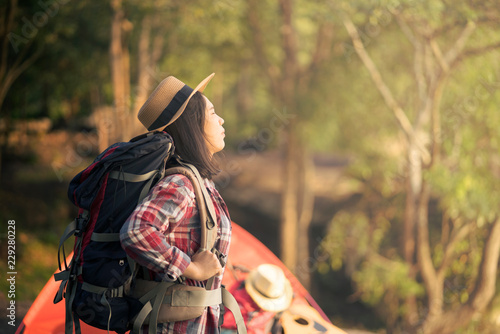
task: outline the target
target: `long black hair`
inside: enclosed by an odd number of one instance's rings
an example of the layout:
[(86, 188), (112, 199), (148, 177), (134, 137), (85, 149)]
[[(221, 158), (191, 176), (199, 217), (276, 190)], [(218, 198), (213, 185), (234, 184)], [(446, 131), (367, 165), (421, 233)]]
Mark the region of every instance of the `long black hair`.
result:
[(204, 129), (206, 114), (206, 103), (204, 97), (200, 92), (196, 92), (191, 98), (181, 116), (163, 130), (172, 136), (175, 147), (175, 152), (186, 162), (194, 165), (198, 170), (202, 177), (210, 179), (214, 176), (219, 173), (220, 169), (217, 162), (210, 152), (207, 143)]

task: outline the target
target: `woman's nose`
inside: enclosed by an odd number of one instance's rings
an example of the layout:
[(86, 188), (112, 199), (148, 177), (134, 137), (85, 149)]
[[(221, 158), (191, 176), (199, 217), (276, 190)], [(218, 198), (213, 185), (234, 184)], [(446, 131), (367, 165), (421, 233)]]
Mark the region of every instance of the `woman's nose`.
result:
[(224, 119), (223, 118), (219, 116), (219, 121), (220, 125), (223, 125), (224, 123)]

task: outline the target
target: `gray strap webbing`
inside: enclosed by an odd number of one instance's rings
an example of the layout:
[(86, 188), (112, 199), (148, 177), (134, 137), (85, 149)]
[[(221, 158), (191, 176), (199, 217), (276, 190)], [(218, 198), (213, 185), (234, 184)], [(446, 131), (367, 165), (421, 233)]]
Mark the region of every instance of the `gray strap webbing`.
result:
[(68, 224), (60, 239), (59, 247), (61, 247), (67, 239), (68, 239), (72, 236), (73, 236), (76, 229), (76, 219), (73, 220), (73, 221)]
[[(66, 305), (66, 310), (65, 333), (69, 334), (73, 333), (73, 325), (74, 323), (75, 334), (81, 334), (79, 320), (76, 316), (74, 320), (73, 316), (73, 311), (72, 307), (73, 303), (76, 293), (77, 283), (75, 279), (70, 276), (66, 284), (66, 294), (65, 299)], [(72, 270), (74, 266), (75, 256), (78, 258), (80, 255), (82, 243), (82, 238), (77, 238), (75, 246), (76, 252), (70, 264)], [(65, 284), (64, 281), (60, 284)]]
[(167, 304), (176, 307), (185, 307), (189, 306), (194, 307), (202, 307), (218, 305), (222, 303), (221, 288), (213, 290), (191, 290), (193, 291), (185, 290), (174, 290), (172, 295), (166, 296), (162, 303)]
[(224, 288), (222, 288), (222, 301), (223, 305), (229, 309), (233, 314), (237, 326), (237, 330), (238, 334), (245, 334), (247, 333), (245, 323), (243, 318), (238, 304), (236, 300), (232, 294), (227, 290)]
[(211, 291), (212, 288), (215, 280), (215, 276), (210, 277), (207, 281), (206, 285), (206, 289), (207, 291)]
[(68, 270), (67, 270), (54, 274), (54, 280), (57, 281), (66, 281), (68, 280), (70, 276), (70, 271)]
[(67, 284), (67, 280), (63, 280), (60, 285), (58, 290), (54, 298), (54, 299), (53, 303), (55, 304), (60, 302), (63, 298), (64, 290), (66, 288)]
[[(170, 168), (165, 171), (166, 175), (179, 174), (186, 176), (192, 184), (196, 199), (200, 216), (201, 228), (201, 240), (198, 252), (209, 250), (213, 252), (213, 247), (215, 242), (217, 230), (216, 217), (214, 216), (207, 217), (207, 203), (210, 203), (213, 213), (214, 211), (213, 204), (207, 191), (202, 179), (197, 170), (194, 166), (185, 163), (183, 166)], [(214, 282), (214, 277), (210, 277), (206, 285), (206, 290), (211, 290)], [(209, 218), (211, 219), (211, 226), (215, 228), (209, 228)]]
[(103, 294), (100, 301), (103, 304), (107, 306), (109, 314), (108, 317), (107, 330), (107, 334), (109, 334), (109, 329), (112, 315), (112, 311), (111, 306), (105, 294)]
[[(171, 286), (177, 283), (172, 282), (158, 282), (158, 285), (157, 285), (140, 298), (139, 301), (143, 304), (144, 304), (148, 301), (152, 300), (158, 293), (161, 288), (160, 286), (166, 286), (165, 292), (170, 286)], [(136, 283), (136, 284), (140, 284), (138, 280)]]
[[(54, 276), (54, 280), (57, 281), (62, 281), (58, 292), (54, 300), (54, 303), (57, 303), (62, 300), (63, 292), (64, 288), (69, 280), (71, 275), (71, 271), (72, 270), (68, 269), (61, 272), (55, 273)], [(81, 275), (82, 271), (82, 267), (78, 267), (77, 270), (76, 276), (77, 276)], [(70, 267), (73, 266), (73, 259), (71, 263), (70, 261)]]
[(169, 285), (165, 284), (160, 284), (158, 293), (155, 298), (153, 306), (149, 323), (149, 334), (156, 334), (157, 330), (158, 319), (159, 311)]
[(198, 180), (198, 182), (202, 185), (201, 189), (203, 194), (203, 197), (211, 219), (212, 219), (213, 224), (212, 228), (217, 226), (216, 225), (217, 221), (214, 207), (212, 201), (210, 200), (211, 198), (208, 193), (205, 186), (204, 185), (204, 181), (200, 174), (199, 173), (196, 167), (192, 165), (187, 163), (181, 162), (182, 166), (184, 166), (190, 169), (194, 174)]
[(207, 227), (208, 220), (207, 219), (207, 210), (205, 202), (203, 199), (204, 195), (202, 189), (206, 188), (204, 186), (192, 171), (192, 169), (184, 166), (179, 167), (168, 168), (165, 172), (166, 175), (179, 174), (186, 176), (190, 181), (193, 187), (200, 217), (201, 227), (201, 238), (199, 252), (206, 250), (210, 250), (213, 246), (211, 242), (215, 240), (210, 238), (211, 237), (210, 232)]
[(121, 180), (129, 182), (143, 182), (149, 180), (144, 186), (139, 196), (137, 204), (141, 203), (142, 201), (147, 195), (151, 187), (153, 181), (156, 175), (160, 174), (160, 170), (154, 170), (144, 174), (136, 174), (128, 173), (120, 171), (111, 171), (108, 176), (113, 179)]
[(60, 239), (58, 251), (58, 257), (59, 269), (62, 269), (61, 264), (60, 256), (61, 250), (62, 249), (63, 256), (63, 260), (65, 265), (65, 269), (69, 268), (68, 267), (66, 260), (66, 256), (64, 246), (65, 241), (69, 239), (69, 238), (73, 236), (76, 229), (76, 219), (73, 220), (73, 221), (69, 223)]
[[(154, 177), (151, 177), (148, 182), (144, 185), (142, 190), (139, 196), (137, 203), (137, 205), (141, 203), (144, 198), (146, 197), (149, 192), (149, 191), (151, 188)], [(154, 175), (158, 174), (160, 172), (156, 171), (153, 171), (155, 172)]]
[(129, 182), (142, 182), (150, 179), (154, 177), (158, 172), (158, 170), (154, 170), (144, 174), (135, 174), (118, 171), (112, 171), (109, 173), (109, 177), (113, 179), (121, 180)]
[[(202, 249), (203, 246), (200, 247), (201, 251), (207, 249), (215, 253), (213, 248), (217, 237), (217, 232), (218, 228), (217, 223), (217, 218), (215, 214), (215, 210), (210, 196), (204, 184), (204, 180), (199, 173), (196, 167), (190, 164), (182, 163), (182, 165), (192, 171), (201, 186), (201, 193), (202, 191), (205, 207), (207, 210), (208, 208), (209, 217), (211, 220), (211, 226), (206, 226), (205, 233), (202, 234), (202, 242), (205, 237), (206, 239), (206, 247)], [(206, 290), (211, 290), (215, 279), (215, 276), (208, 279), (206, 286)], [(201, 224), (210, 224), (208, 220), (203, 223)]]
[(75, 326), (75, 332), (76, 334), (80, 334), (79, 321), (78, 319), (74, 319), (73, 316), (72, 305), (75, 297), (77, 285), (75, 281), (68, 283), (67, 287), (71, 289), (69, 290), (71, 291), (66, 291), (67, 295), (68, 293), (69, 292), (69, 296), (66, 296), (65, 303), (66, 301), (66, 311), (65, 332), (66, 334), (73, 333), (73, 323)]
[(131, 333), (136, 334), (140, 334), (142, 326), (145, 320), (152, 310), (152, 307), (151, 302), (148, 301), (143, 307), (136, 317), (133, 324), (133, 328)]
[[(165, 296), (163, 303), (171, 306), (178, 307), (192, 306), (196, 307), (203, 306), (213, 306), (222, 303), (221, 288), (208, 291), (206, 290), (173, 290), (172, 295)], [(140, 298), (139, 301), (144, 304), (158, 296), (161, 290), (166, 290), (174, 285), (178, 285), (178, 283), (172, 282), (157, 282), (156, 285)], [(138, 280), (136, 283), (136, 288), (144, 282), (148, 287), (155, 282)]]
[[(217, 219), (215, 211), (211, 197), (208, 193), (203, 180), (196, 167), (190, 164), (181, 162), (181, 165), (189, 169), (195, 176), (201, 186), (202, 196), (205, 206), (209, 214), (210, 222), (207, 220), (204, 224), (211, 224), (206, 226), (207, 227), (205, 233), (206, 233), (207, 245), (206, 249), (213, 251), (213, 247), (215, 243), (217, 236), (217, 232), (218, 228), (217, 223)], [(212, 284), (207, 284), (207, 290), (211, 289)], [(209, 282), (209, 283), (213, 283), (213, 280)], [(202, 236), (202, 242), (203, 240), (203, 234)]]
[[(149, 314), (153, 312), (154, 307), (151, 303), (151, 301), (155, 300), (162, 292), (162, 296), (164, 296), (167, 289), (177, 283), (171, 282), (161, 282), (145, 294), (138, 301), (145, 305), (143, 307), (136, 317), (133, 324), (133, 332), (131, 333), (139, 334), (143, 325), (145, 320)], [(149, 323), (150, 328), (153, 327), (156, 331), (156, 323), (152, 322), (151, 317)], [(155, 310), (159, 313), (159, 308)], [(140, 284), (137, 281), (136, 284)], [(158, 315), (156, 315), (157, 320)], [(159, 303), (161, 304), (161, 300)]]
[(91, 240), (93, 241), (100, 242), (113, 242), (120, 241), (120, 233), (99, 233), (93, 232), (91, 236)]
[[(54, 274), (54, 280), (56, 281), (60, 281), (69, 280), (70, 276), (70, 271), (69, 269)], [(82, 268), (81, 266), (77, 268), (77, 271), (76, 276), (78, 276), (82, 274)], [(74, 263), (70, 262), (70, 266)]]
[(109, 292), (109, 297), (113, 298), (116, 297), (123, 297), (124, 293), (124, 285), (122, 285), (116, 288), (110, 288), (98, 286), (84, 282), (83, 281), (81, 289), (92, 293), (101, 294), (106, 294), (106, 292)]

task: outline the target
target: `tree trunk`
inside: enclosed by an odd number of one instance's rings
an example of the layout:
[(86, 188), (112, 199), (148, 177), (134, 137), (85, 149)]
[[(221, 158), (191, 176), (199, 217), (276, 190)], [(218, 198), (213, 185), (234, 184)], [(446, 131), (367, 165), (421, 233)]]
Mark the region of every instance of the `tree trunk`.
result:
[[(408, 148), (407, 168), (406, 193), (406, 197), (403, 232), (401, 243), (405, 262), (410, 267), (409, 275), (409, 279), (413, 280), (416, 278), (417, 270), (415, 260), (416, 229), (418, 205), (418, 195), (421, 189), (421, 164), (418, 150), (415, 146), (410, 144)], [(406, 312), (403, 316), (405, 325), (410, 328), (414, 326), (418, 321), (417, 301), (415, 296), (410, 296), (405, 299), (406, 308)]]
[(121, 59), (122, 63), (123, 83), (123, 109), (122, 113), (123, 121), (122, 120), (123, 128), (121, 138), (122, 141), (127, 141), (131, 138), (133, 121), (131, 113), (131, 96), (130, 73), (130, 53), (126, 41), (131, 28), (129, 25), (132, 24), (124, 19), (122, 25), (122, 55)]
[(439, 316), (432, 317), (428, 317), (423, 324), (422, 329), (424, 334), (451, 334), (462, 327), (468, 324), (476, 314), (483, 312), (490, 303), (495, 294), (497, 271), (498, 273), (498, 263), (500, 255), (500, 218), (497, 218), (492, 225), (483, 250), (482, 258), (475, 287), (467, 303), (456, 309), (451, 310)]
[(115, 118), (114, 111), (111, 107), (105, 106), (101, 106), (94, 109), (93, 113), (94, 121), (95, 122), (98, 135), (98, 146), (99, 152), (103, 152), (110, 144), (111, 140), (109, 137), (110, 133), (110, 128), (114, 128), (113, 126), (113, 122)]
[(294, 273), (297, 260), (298, 214), (297, 210), (298, 198), (298, 184), (297, 177), (298, 173), (297, 162), (297, 141), (294, 124), (292, 122), (287, 129), (287, 137), (285, 163), (285, 169), (283, 175), (283, 187), (281, 211), (280, 239), (281, 257), (284, 264)]
[[(134, 105), (132, 109), (131, 122), (131, 135), (134, 136), (144, 132), (144, 128), (137, 118), (137, 113), (146, 101), (153, 88), (153, 84), (161, 82), (164, 78), (158, 76), (156, 72), (159, 60), (163, 54), (163, 49), (165, 37), (164, 29), (166, 24), (158, 18), (151, 15), (146, 15), (141, 22), (141, 31), (138, 46), (138, 75), (137, 86), (134, 98)], [(156, 27), (161, 25), (161, 28)]]
[[(305, 66), (301, 65), (298, 59), (298, 34), (294, 28), (293, 21), (294, 2), (290, 0), (279, 0), (281, 46), (283, 53), (283, 60), (277, 63), (271, 61), (266, 52), (266, 44), (262, 27), (262, 20), (258, 11), (258, 0), (248, 0), (248, 22), (254, 45), (255, 59), (260, 65), (269, 82), (274, 101), (278, 107), (285, 108), (294, 115), (301, 112), (297, 108), (299, 104), (300, 96), (307, 96), (307, 92), (311, 89), (311, 73), (319, 72), (319, 66), (328, 60), (333, 38), (332, 25), (324, 23), (318, 30), (315, 50), (311, 55), (311, 62)], [(308, 285), (310, 271), (309, 267), (308, 242), (307, 237), (314, 204), (314, 193), (310, 190), (311, 184), (309, 173), (311, 164), (298, 169), (298, 164), (303, 163), (309, 164), (310, 160), (303, 161), (301, 145), (296, 127), (296, 122), (293, 118), (285, 129), (288, 140), (286, 144), (281, 214), (280, 238), (281, 256), (284, 263), (293, 271), (299, 266), (303, 266), (305, 275), (303, 282)], [(298, 250), (302, 254), (298, 262)], [(244, 100), (243, 106), (248, 107), (248, 103)], [(299, 197), (302, 201), (299, 207)]]
[(304, 147), (301, 154), (297, 157), (299, 165), (299, 175), (296, 176), (300, 178), (299, 193), (299, 197), (301, 201), (300, 212), (298, 222), (298, 261), (296, 265), (296, 274), (299, 279), (306, 289), (310, 290), (311, 282), (311, 264), (317, 260), (310, 257), (309, 240), (311, 222), (313, 217), (314, 203), (314, 163)]
[(251, 88), (252, 86), (249, 81), (250, 75), (250, 63), (247, 59), (241, 66), (241, 70), (239, 71), (239, 75), (237, 84), (236, 89), (237, 94), (236, 103), (236, 109), (238, 120), (244, 122), (252, 108), (253, 104), (253, 99), (252, 92)]
[(113, 15), (111, 27), (110, 60), (114, 100), (115, 120), (113, 126), (109, 127), (110, 133), (106, 134), (110, 140), (109, 144), (115, 141), (121, 141), (125, 139), (127, 134), (123, 132), (128, 128), (127, 121), (127, 111), (126, 80), (129, 75), (125, 75), (124, 62), (125, 54), (124, 56), (123, 37), (122, 30), (125, 15), (122, 6), (122, 0), (113, 0), (111, 4), (113, 11)]
[(143, 126), (138, 120), (136, 116), (138, 112), (147, 99), (151, 90), (151, 76), (148, 71), (150, 64), (150, 50), (149, 50), (151, 31), (151, 26), (152, 22), (151, 16), (147, 15), (143, 19), (141, 23), (141, 31), (138, 46), (138, 78), (133, 110), (134, 115), (133, 120), (133, 129), (132, 131), (133, 135), (137, 134), (143, 130)]
[[(296, 121), (292, 120), (287, 128), (288, 132), (288, 138), (286, 152), (285, 182), (284, 187), (282, 211), (282, 233), (281, 237), (283, 262), (295, 273), (298, 258), (297, 253), (298, 224), (299, 220), (298, 200), (299, 182), (300, 178), (298, 165), (300, 148), (299, 149), (300, 142), (298, 137)], [(292, 0), (280, 0), (279, 5), (281, 13), (281, 39), (284, 56), (281, 81), (280, 79), (280, 105), (286, 106), (293, 114), (296, 110), (296, 106), (297, 86), (296, 77), (298, 66), (296, 54), (297, 50), (296, 35), (292, 22), (293, 8)]]

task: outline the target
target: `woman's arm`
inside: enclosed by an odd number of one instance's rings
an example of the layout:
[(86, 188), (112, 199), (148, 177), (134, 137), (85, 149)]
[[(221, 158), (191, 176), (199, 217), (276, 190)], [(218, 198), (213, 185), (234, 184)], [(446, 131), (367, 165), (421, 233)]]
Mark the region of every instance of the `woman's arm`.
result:
[(134, 211), (124, 224), (120, 232), (121, 245), (129, 256), (140, 265), (157, 272), (168, 280), (175, 280), (182, 275), (191, 263), (191, 259), (186, 252), (189, 248), (189, 227), (179, 228), (169, 237), (171, 242), (178, 245), (184, 245), (184, 251), (177, 247), (168, 243), (165, 234), (192, 217), (195, 204), (194, 193), (191, 183), (186, 177), (178, 175), (171, 175), (160, 181), (152, 190), (144, 200)]

